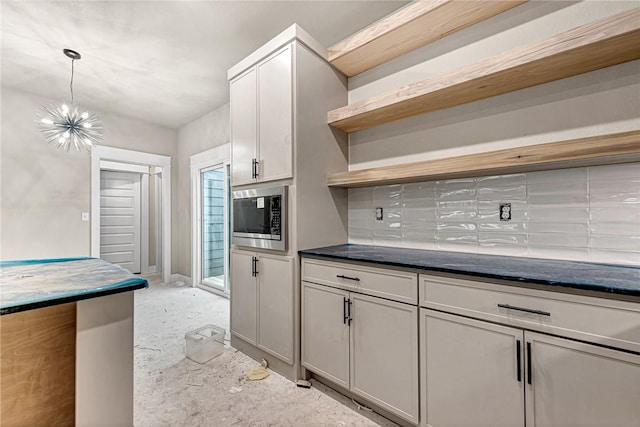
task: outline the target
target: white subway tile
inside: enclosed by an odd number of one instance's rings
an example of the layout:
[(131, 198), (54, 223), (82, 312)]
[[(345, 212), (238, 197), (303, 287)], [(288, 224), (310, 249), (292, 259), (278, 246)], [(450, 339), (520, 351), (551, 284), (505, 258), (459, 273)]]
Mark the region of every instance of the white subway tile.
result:
[(592, 195), (597, 194), (636, 193), (634, 194), (640, 193), (640, 180), (634, 181), (628, 180), (600, 181), (592, 180), (589, 184), (589, 190)]
[(528, 202), (530, 206), (559, 206), (559, 205), (563, 206), (570, 205), (575, 207), (588, 206), (589, 202), (589, 196), (586, 192), (580, 193), (559, 193), (553, 194), (549, 193), (545, 194), (528, 194)]
[(548, 222), (528, 221), (528, 229), (529, 233), (559, 233), (576, 234), (587, 235), (589, 228), (588, 222)]
[(478, 241), (481, 245), (483, 244), (486, 246), (499, 244), (502, 245), (515, 245), (526, 246), (527, 242), (527, 234), (521, 233), (488, 232), (478, 232)]
[(627, 265), (640, 266), (640, 252), (613, 251), (611, 250), (590, 249), (591, 257), (591, 261), (599, 263), (616, 264)]
[(582, 234), (556, 233), (533, 233), (529, 232), (528, 237), (528, 241), (530, 245), (544, 246), (563, 247), (584, 248), (588, 248), (588, 236), (586, 233)]
[(589, 247), (593, 249), (605, 249), (635, 252), (640, 252), (640, 235), (631, 236), (627, 235), (604, 235), (592, 234), (589, 241)]
[(517, 200), (525, 201), (527, 198), (527, 187), (523, 184), (518, 186), (504, 187), (478, 187), (477, 192), (478, 196), (478, 200), (499, 201), (505, 201), (507, 202)]
[(586, 179), (579, 181), (556, 181), (537, 183), (527, 183), (527, 191), (529, 198), (531, 195), (550, 194), (587, 194), (588, 190), (588, 183)]
[(591, 207), (597, 206), (623, 205), (637, 205), (634, 207), (640, 208), (640, 192), (611, 192), (609, 193), (593, 193), (590, 195)]
[(640, 162), (633, 163), (598, 166), (588, 168), (589, 170), (589, 177), (590, 181), (622, 180), (628, 181), (633, 180), (640, 182)]
[(438, 222), (436, 228), (439, 231), (445, 231), (466, 232), (470, 231), (472, 232), (477, 230), (477, 226), (476, 223), (452, 222)]
[(551, 246), (537, 245), (529, 243), (528, 247), (529, 249), (529, 257), (536, 258), (570, 260), (586, 262), (590, 261), (589, 248), (575, 248), (563, 247), (565, 248)]
[(488, 222), (478, 221), (478, 228), (480, 231), (495, 232), (526, 232), (528, 228), (528, 223), (526, 222), (502, 221)]
[(479, 253), (494, 255), (524, 257), (528, 256), (528, 250), (527, 246), (512, 245), (494, 244), (490, 244), (480, 243), (478, 250)]
[(573, 169), (568, 169), (533, 172), (527, 174), (527, 184), (550, 183), (558, 185), (564, 185), (570, 182), (587, 182), (587, 168), (575, 168)]
[(621, 209), (614, 207), (592, 207), (590, 210), (590, 217), (591, 221), (626, 222), (640, 222), (640, 209)]
[(617, 222), (595, 221), (590, 221), (590, 228), (592, 234), (605, 234), (621, 236), (626, 236), (630, 235), (635, 236), (640, 236), (640, 222)]
[(587, 221), (589, 218), (589, 207), (557, 206), (535, 206), (529, 205), (528, 210), (528, 215), (529, 221), (565, 222), (576, 222)]
[(526, 174), (512, 174), (508, 175), (504, 175), (481, 177), (477, 178), (477, 183), (478, 187), (511, 187), (515, 186), (526, 185)]

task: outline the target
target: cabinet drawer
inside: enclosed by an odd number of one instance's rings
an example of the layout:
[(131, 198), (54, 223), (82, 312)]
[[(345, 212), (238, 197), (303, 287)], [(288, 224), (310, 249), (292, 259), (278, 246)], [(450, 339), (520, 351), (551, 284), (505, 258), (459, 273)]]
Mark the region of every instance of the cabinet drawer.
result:
[(629, 302), (604, 299), (544, 291), (440, 276), (420, 275), (419, 281), (420, 305), (424, 307), (525, 328), (633, 351), (640, 352), (640, 305)]
[(417, 274), (393, 270), (336, 262), (304, 258), (302, 264), (302, 280), (309, 282), (326, 285), (406, 303), (417, 305), (418, 297)]

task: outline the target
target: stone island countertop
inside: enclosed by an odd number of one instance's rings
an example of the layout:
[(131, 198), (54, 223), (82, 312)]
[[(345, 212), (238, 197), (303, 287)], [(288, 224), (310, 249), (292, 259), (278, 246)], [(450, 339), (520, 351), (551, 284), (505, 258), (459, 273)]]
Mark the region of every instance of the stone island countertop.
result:
[(0, 314), (2, 315), (97, 297), (149, 287), (146, 279), (134, 275), (122, 268), (100, 259), (90, 258), (62, 258), (58, 259), (7, 261), (0, 262)]

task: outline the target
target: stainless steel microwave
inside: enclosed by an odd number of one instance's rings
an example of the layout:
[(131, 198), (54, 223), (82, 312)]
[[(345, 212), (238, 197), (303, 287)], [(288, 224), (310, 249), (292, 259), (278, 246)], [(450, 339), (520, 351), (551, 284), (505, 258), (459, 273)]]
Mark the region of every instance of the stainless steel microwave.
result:
[(277, 187), (263, 188), (235, 191), (233, 192), (232, 233), (232, 241), (234, 245), (268, 249), (281, 250), (286, 250), (287, 210), (287, 185)]

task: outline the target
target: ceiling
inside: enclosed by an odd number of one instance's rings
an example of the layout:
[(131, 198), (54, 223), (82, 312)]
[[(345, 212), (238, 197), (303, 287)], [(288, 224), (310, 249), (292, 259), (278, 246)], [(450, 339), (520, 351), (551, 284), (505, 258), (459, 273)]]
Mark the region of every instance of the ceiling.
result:
[(2, 1), (2, 75), (2, 84), (55, 99), (69, 99), (71, 60), (62, 54), (62, 48), (71, 48), (82, 53), (82, 59), (75, 63), (74, 91), (76, 103), (103, 111), (113, 112), (176, 129), (229, 101), (227, 70), (256, 49), (293, 23), (297, 23), (325, 46), (329, 46), (402, 6), (404, 1), (122, 1)]

